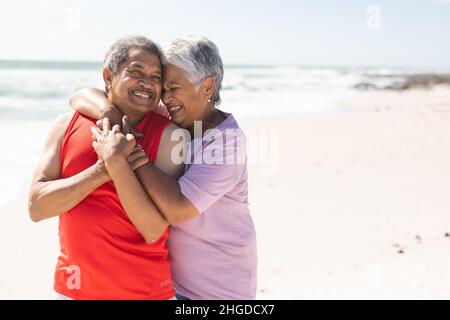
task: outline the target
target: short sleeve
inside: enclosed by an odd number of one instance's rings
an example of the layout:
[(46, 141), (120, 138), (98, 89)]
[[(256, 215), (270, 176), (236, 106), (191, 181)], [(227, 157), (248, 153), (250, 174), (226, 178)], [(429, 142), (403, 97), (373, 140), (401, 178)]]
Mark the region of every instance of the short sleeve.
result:
[[(200, 214), (206, 210), (225, 195), (234, 189), (242, 176), (243, 170), (245, 170), (246, 163), (239, 162), (239, 157), (236, 157), (236, 144), (230, 139), (223, 146), (224, 151), (222, 160), (217, 163), (212, 163), (212, 161), (203, 161), (200, 163), (191, 163), (179, 181), (181, 192), (185, 197), (191, 201)], [(208, 153), (208, 147), (202, 149), (203, 158), (206, 158), (204, 153)], [(217, 141), (208, 146), (217, 149)]]

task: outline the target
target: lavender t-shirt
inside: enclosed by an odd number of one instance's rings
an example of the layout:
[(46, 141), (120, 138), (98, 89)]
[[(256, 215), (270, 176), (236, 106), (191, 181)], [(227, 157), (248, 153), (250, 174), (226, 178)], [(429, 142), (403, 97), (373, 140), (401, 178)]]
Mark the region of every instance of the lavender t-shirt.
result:
[(256, 294), (256, 274), (257, 264), (255, 228), (248, 207), (247, 165), (245, 151), (245, 138), (233, 116), (227, 113), (227, 118), (211, 132), (198, 139), (192, 141), (190, 147), (191, 153), (188, 158), (191, 163), (187, 163), (185, 173), (179, 180), (179, 185), (184, 196), (190, 200), (201, 214), (182, 224), (171, 227), (168, 243), (171, 260), (172, 276), (177, 293), (192, 299), (254, 299)]

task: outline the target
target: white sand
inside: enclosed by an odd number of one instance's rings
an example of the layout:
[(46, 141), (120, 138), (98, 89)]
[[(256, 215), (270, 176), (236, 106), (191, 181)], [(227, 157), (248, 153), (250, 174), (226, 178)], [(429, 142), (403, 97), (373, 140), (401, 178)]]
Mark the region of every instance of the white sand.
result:
[[(314, 115), (246, 121), (242, 123), (247, 130), (273, 128), (279, 130), (279, 171), (273, 176), (262, 175), (257, 165), (250, 166), (250, 199), (258, 234), (259, 256), (259, 282), (258, 297), (266, 299), (367, 298), (450, 298), (450, 238), (443, 237), (450, 228), (450, 88), (437, 88), (431, 91), (415, 90), (402, 93), (388, 92), (361, 93), (339, 103), (342, 112), (324, 115)], [(58, 250), (57, 219), (36, 224), (29, 221), (26, 210), (26, 185), (20, 195), (9, 204), (0, 208), (2, 219), (0, 234), (2, 261), (0, 280), (0, 298), (51, 298), (53, 273)]]
[(1, 226), (0, 240), (2, 257), (1, 262), (0, 289), (0, 299), (52, 299), (54, 296), (53, 289), (53, 274), (56, 264), (59, 251), (58, 227), (58, 219), (53, 219), (34, 224), (28, 217), (26, 198), (27, 192), (25, 186), (19, 197), (10, 204), (0, 207), (0, 211), (3, 222)]
[[(274, 176), (262, 176), (253, 166), (250, 184), (252, 207), (257, 226), (259, 245), (259, 298), (289, 299), (342, 298), (450, 298), (450, 238), (444, 238), (445, 233), (450, 231), (450, 89), (438, 88), (431, 91), (418, 90), (403, 93), (387, 92), (361, 93), (339, 104), (343, 109), (342, 113), (332, 115), (306, 116), (295, 118), (246, 123), (246, 128), (271, 127), (280, 129), (280, 172)], [(397, 243), (405, 254), (398, 253)]]

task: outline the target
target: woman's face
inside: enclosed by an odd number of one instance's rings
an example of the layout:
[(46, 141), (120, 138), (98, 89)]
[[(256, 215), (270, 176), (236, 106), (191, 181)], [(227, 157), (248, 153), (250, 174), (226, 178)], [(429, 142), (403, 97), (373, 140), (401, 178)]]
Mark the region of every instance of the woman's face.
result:
[(162, 99), (172, 119), (172, 121), (182, 128), (188, 129), (194, 126), (194, 121), (203, 120), (203, 116), (207, 112), (208, 104), (206, 95), (201, 87), (197, 92), (193, 83), (188, 79), (185, 71), (173, 65), (169, 64), (164, 67), (163, 84), (163, 92)]

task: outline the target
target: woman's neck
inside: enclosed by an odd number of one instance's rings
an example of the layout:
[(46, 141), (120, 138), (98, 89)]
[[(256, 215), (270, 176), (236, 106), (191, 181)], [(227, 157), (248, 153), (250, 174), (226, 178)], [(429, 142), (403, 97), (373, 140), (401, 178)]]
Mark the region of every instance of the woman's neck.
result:
[[(207, 112), (209, 113), (204, 114), (201, 120), (200, 119), (202, 126), (202, 134), (204, 137), (204, 135), (207, 130), (215, 128), (221, 123), (225, 120), (226, 116), (219, 110), (214, 107), (212, 109)], [(194, 124), (189, 130), (191, 137), (194, 137)]]

